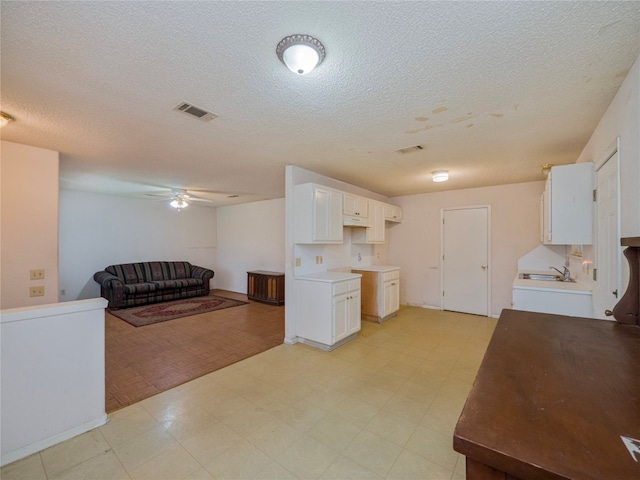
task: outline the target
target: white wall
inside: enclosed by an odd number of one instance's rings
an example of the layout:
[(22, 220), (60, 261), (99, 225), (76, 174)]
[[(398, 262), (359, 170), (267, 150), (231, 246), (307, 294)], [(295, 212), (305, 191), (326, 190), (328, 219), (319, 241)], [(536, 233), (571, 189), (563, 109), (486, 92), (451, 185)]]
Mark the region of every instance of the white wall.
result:
[(622, 237), (640, 236), (640, 56), (635, 62), (628, 74), (579, 157), (577, 162), (592, 162), (597, 163), (601, 161), (609, 146), (613, 144), (619, 135), (620, 145), (621, 213), (621, 231)]
[[(403, 222), (391, 228), (389, 244), (389, 264), (401, 267), (401, 303), (436, 308), (440, 308), (441, 302), (440, 272), (441, 254), (441, 208), (491, 205), (491, 236), (492, 240), (490, 273), (492, 292), (491, 307), (493, 316), (499, 315), (502, 309), (511, 307), (512, 283), (517, 271), (517, 259), (540, 244), (539, 203), (544, 187), (544, 181), (397, 197), (392, 200), (403, 209)], [(470, 237), (469, 242), (475, 241)]]
[[(145, 261), (188, 261), (195, 265), (216, 269), (216, 209), (195, 204), (179, 211), (169, 206), (169, 202), (165, 200), (147, 199), (64, 190), (60, 190), (59, 225), (60, 236), (59, 255), (60, 269), (59, 288), (67, 293), (60, 296), (60, 301), (100, 297), (100, 287), (93, 279), (93, 274), (112, 264)], [(212, 286), (217, 285), (214, 277)]]
[[(0, 142), (1, 199), (0, 228), (1, 232), (0, 243), (1, 256), (0, 291), (1, 309), (45, 304), (57, 301), (58, 287), (58, 181), (59, 156), (58, 152), (5, 141)], [(45, 269), (45, 280), (30, 280), (29, 270)], [(29, 297), (30, 286), (45, 286), (45, 296)]]
[(285, 266), (285, 199), (277, 199), (217, 208), (217, 249), (216, 288), (247, 294), (247, 271), (262, 270), (284, 272)]
[(105, 411), (105, 345), (104, 310), (107, 304), (104, 298), (2, 310), (0, 317), (0, 361), (2, 382), (0, 408), (1, 437), (0, 442), (0, 463), (4, 465), (104, 424), (107, 419)]

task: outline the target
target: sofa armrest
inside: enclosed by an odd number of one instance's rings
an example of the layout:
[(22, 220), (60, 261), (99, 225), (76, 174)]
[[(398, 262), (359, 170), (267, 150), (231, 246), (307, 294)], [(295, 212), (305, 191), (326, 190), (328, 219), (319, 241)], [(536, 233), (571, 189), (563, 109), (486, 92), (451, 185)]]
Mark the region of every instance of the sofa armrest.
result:
[(93, 277), (95, 281), (101, 285), (101, 287), (110, 288), (117, 288), (120, 287), (121, 289), (123, 284), (120, 278), (116, 276), (105, 271), (101, 271), (95, 273)]
[(203, 267), (192, 265), (191, 268), (191, 277), (193, 278), (202, 279), (206, 291), (209, 291), (210, 287), (210, 281), (214, 276), (214, 271)]
[(192, 278), (205, 279), (210, 279), (214, 277), (214, 271), (206, 268), (193, 265), (191, 267), (191, 276)]
[(93, 278), (101, 287), (101, 296), (107, 299), (109, 308), (117, 308), (124, 305), (124, 284), (120, 278), (105, 271), (95, 272)]

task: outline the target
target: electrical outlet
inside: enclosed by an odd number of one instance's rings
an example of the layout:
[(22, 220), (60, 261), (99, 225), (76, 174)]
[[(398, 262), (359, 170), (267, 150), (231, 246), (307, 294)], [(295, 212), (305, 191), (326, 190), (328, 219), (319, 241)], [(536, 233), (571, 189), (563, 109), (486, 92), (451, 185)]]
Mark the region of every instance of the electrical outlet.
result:
[(33, 270), (30, 270), (30, 280), (37, 280), (44, 279), (45, 277), (45, 270), (43, 269), (37, 269)]
[(30, 297), (43, 296), (45, 295), (44, 286), (35, 286), (29, 288), (29, 295)]
[(301, 265), (301, 258), (297, 257), (296, 259), (295, 257), (295, 265), (296, 267), (300, 267)]

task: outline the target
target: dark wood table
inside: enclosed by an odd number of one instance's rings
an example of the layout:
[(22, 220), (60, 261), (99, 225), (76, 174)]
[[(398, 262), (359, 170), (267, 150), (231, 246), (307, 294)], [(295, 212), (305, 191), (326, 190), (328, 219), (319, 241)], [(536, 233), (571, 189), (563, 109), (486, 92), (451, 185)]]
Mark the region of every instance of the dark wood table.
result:
[(640, 479), (640, 327), (601, 320), (509, 310), (503, 310), (474, 384), (454, 432), (454, 449), (467, 457), (467, 479), (566, 479), (623, 480)]

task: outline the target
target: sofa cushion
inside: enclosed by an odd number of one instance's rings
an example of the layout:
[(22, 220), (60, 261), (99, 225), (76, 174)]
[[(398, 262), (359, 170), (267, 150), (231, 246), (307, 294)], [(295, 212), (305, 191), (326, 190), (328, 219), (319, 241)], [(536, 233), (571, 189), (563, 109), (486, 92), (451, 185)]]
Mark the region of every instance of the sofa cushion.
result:
[(203, 281), (201, 279), (191, 278), (185, 278), (183, 279), (169, 280), (153, 282), (158, 290), (167, 289), (185, 288), (191, 286), (196, 286), (203, 285)]
[(191, 264), (188, 262), (141, 262), (135, 263), (112, 265), (104, 270), (120, 278), (126, 284), (134, 284), (158, 281), (170, 280), (187, 278), (191, 277)]
[(124, 290), (125, 294), (136, 294), (152, 292), (158, 289), (155, 283), (148, 282), (146, 283), (130, 283), (124, 285)]

